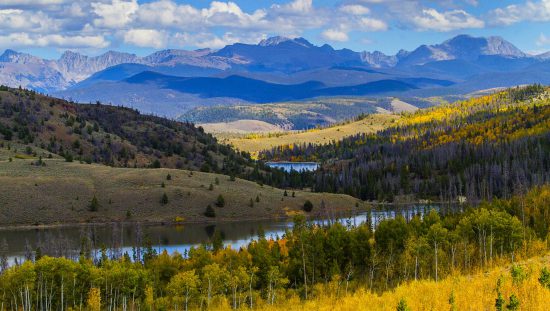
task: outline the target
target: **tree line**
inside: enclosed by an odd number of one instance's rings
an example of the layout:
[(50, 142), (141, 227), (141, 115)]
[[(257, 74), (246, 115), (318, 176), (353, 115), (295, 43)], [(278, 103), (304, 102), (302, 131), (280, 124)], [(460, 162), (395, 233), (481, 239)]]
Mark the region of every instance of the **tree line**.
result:
[(308, 222), (304, 217), (296, 217), (294, 226), (281, 237), (269, 239), (260, 234), (259, 239), (239, 249), (224, 248), (221, 234), (214, 233), (211, 242), (181, 254), (157, 253), (148, 241), (140, 241), (131, 252), (124, 252), (114, 244), (110, 252), (105, 246), (95, 256), (89, 240), (83, 239), (77, 260), (44, 256), (40, 253), (30, 254), (26, 261), (3, 271), (0, 277), (0, 302), (4, 310), (73, 310), (85, 308), (92, 310), (141, 309), (152, 310), (202, 309), (221, 304), (234, 309), (276, 304), (294, 295), (307, 300), (322, 294), (319, 286), (332, 284), (341, 292), (352, 292), (361, 287), (374, 292), (382, 292), (413, 280), (429, 279), (437, 281), (456, 273), (472, 273), (539, 254), (548, 249), (550, 186), (544, 186), (508, 200), (498, 200), (484, 203), (476, 208), (468, 208), (462, 213), (438, 214), (434, 209), (424, 216), (418, 215), (409, 220), (400, 216), (380, 222), (374, 231), (371, 223), (355, 225), (331, 221), (323, 224)]
[(422, 111), (403, 117), (398, 124), (375, 134), (359, 134), (322, 146), (305, 145), (283, 146), (262, 153), (261, 159), (277, 160), (318, 161), (323, 163), (317, 172), (303, 175), (300, 179), (287, 178), (302, 187), (311, 187), (318, 192), (345, 193), (364, 200), (392, 202), (399, 196), (413, 195), (417, 199), (427, 199), (444, 202), (457, 200), (462, 197), (474, 202), (496, 198), (509, 198), (514, 194), (524, 192), (532, 187), (550, 182), (550, 101), (543, 87), (537, 85), (529, 87), (514, 89), (492, 95)]

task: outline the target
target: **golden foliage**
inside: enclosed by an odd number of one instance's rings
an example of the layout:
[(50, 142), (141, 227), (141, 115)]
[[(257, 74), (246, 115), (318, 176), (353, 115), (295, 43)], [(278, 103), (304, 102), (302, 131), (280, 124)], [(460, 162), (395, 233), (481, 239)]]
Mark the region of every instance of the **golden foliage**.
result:
[(547, 311), (550, 300), (550, 291), (542, 286), (538, 280), (542, 267), (548, 263), (548, 257), (541, 257), (525, 262), (521, 266), (527, 273), (527, 280), (514, 284), (510, 272), (510, 267), (503, 267), (469, 276), (451, 276), (439, 282), (431, 280), (415, 281), (399, 286), (395, 289), (380, 294), (371, 292), (363, 287), (353, 293), (345, 294), (345, 283), (334, 284), (332, 281), (317, 291), (318, 295), (307, 302), (287, 301), (274, 306), (264, 305), (259, 310), (273, 311), (280, 310), (290, 311), (297, 310), (329, 310), (370, 311), (395, 310), (400, 300), (404, 299), (411, 310), (417, 311), (430, 310), (451, 310), (450, 297), (453, 292), (455, 310), (494, 310), (495, 300), (497, 298), (496, 285), (500, 278), (502, 283), (500, 289), (506, 301), (513, 294), (519, 298), (520, 304), (520, 310), (539, 311)]
[(101, 309), (101, 294), (99, 289), (94, 287), (93, 287), (89, 290), (87, 302), (88, 308), (89, 311), (100, 311)]

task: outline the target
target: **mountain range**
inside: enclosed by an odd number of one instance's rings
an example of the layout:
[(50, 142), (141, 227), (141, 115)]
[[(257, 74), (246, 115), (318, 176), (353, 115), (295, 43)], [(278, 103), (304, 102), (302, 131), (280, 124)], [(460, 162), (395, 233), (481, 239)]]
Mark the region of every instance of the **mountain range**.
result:
[(0, 57), (0, 84), (16, 87), (20, 86), (82, 102), (99, 101), (135, 107), (145, 112), (175, 116), (197, 106), (247, 102), (258, 103), (283, 100), (293, 100), (319, 96), (354, 96), (403, 94), (423, 96), (470, 92), (483, 89), (536, 82), (546, 84), (550, 83), (550, 54), (529, 55), (501, 37), (478, 38), (466, 35), (459, 35), (440, 44), (423, 45), (412, 51), (401, 50), (395, 55), (387, 55), (381, 52), (358, 52), (347, 49), (337, 50), (327, 44), (317, 46), (302, 38), (273, 37), (254, 44), (235, 43), (218, 50), (203, 49), (194, 51), (178, 50), (163, 50), (144, 57), (132, 54), (110, 51), (99, 56), (91, 57), (68, 51), (56, 60), (48, 60), (7, 49)]

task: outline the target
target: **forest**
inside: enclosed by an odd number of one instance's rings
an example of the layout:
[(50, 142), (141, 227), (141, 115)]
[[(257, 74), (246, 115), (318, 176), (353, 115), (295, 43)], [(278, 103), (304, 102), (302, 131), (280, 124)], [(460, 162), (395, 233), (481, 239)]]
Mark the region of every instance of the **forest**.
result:
[(534, 186), (542, 185), (550, 181), (550, 100), (546, 88), (538, 85), (512, 89), (486, 96), (452, 104), (447, 104), (406, 115), (392, 126), (375, 134), (360, 134), (318, 147), (310, 144), (283, 146), (262, 153), (260, 158), (268, 160), (318, 161), (322, 163), (320, 170), (299, 180), (293, 179), (294, 184), (312, 188), (318, 192), (345, 193), (364, 200), (384, 202), (392, 202), (398, 197), (412, 196), (416, 199), (427, 199), (438, 202), (455, 202), (461, 198), (473, 203), (496, 198), (509, 198), (515, 194), (524, 192)]
[[(76, 260), (43, 256), (40, 249), (29, 251), (26, 260), (8, 268), (6, 255), (1, 255), (0, 298), (1, 310), (180, 310), (214, 308), (225, 309), (257, 309), (281, 305), (290, 300), (296, 305), (340, 292), (342, 296), (357, 292), (384, 293), (389, 290), (424, 280), (436, 283), (461, 274), (474, 274), (512, 263), (511, 274), (514, 284), (523, 282), (534, 273), (515, 263), (546, 253), (550, 224), (550, 186), (543, 186), (507, 200), (496, 200), (484, 203), (475, 208), (466, 207), (464, 212), (439, 214), (433, 209), (421, 218), (419, 214), (408, 220), (400, 216), (380, 222), (374, 231), (372, 224), (366, 223), (358, 225), (344, 224), (329, 219), (325, 224), (315, 224), (298, 215), (293, 227), (280, 237), (268, 239), (264, 236), (239, 249), (224, 248), (221, 236), (215, 232), (210, 242), (183, 254), (157, 253), (145, 236), (128, 254), (115, 246), (102, 246), (96, 255), (93, 250), (91, 238), (84, 236)], [(501, 295), (499, 282), (492, 285), (496, 309), (501, 311), (506, 303), (517, 303), (516, 311), (523, 300), (529, 298), (523, 293), (516, 291), (510, 299)], [(542, 268), (537, 288), (550, 290), (550, 271)]]
[(43, 154), (28, 154), (33, 156), (47, 158), (54, 154), (64, 157), (67, 162), (77, 161), (88, 164), (95, 163), (116, 167), (143, 168), (164, 168), (185, 169), (216, 173), (243, 178), (261, 183), (280, 184), (297, 184), (288, 180), (293, 177), (251, 159), (250, 154), (236, 151), (229, 146), (218, 143), (214, 137), (192, 123), (175, 121), (156, 116), (140, 114), (136, 109), (107, 105), (97, 102), (93, 104), (81, 104), (43, 95), (31, 90), (10, 88), (0, 85), (0, 146), (10, 146), (13, 142), (29, 146), (28, 152), (33, 153), (32, 149), (39, 148), (47, 151)]

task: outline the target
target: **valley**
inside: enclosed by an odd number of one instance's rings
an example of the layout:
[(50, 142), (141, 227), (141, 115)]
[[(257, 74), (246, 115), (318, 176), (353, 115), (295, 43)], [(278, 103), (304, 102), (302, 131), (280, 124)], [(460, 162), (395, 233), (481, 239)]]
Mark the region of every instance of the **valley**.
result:
[(550, 294), (550, 58), (547, 24), (550, 20), (548, 1), (515, 0), (505, 6), (496, 1), (318, 1), (306, 0), (258, 1), (116, 0), (82, 1), (0, 1), (0, 109), (0, 311), (336, 310), (401, 311), (442, 310), (547, 311)]

